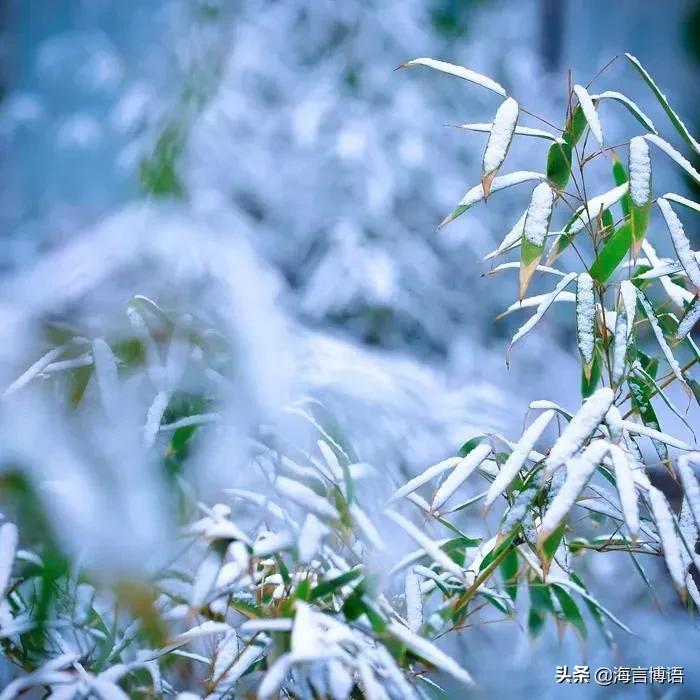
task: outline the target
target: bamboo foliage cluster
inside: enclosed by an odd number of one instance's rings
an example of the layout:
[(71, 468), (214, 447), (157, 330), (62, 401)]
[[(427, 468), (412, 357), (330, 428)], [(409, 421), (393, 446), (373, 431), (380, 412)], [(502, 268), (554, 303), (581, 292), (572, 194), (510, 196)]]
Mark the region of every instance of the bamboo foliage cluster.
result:
[[(149, 386), (150, 408), (139, 420), (139, 450), (161, 462), (171, 502), (177, 503), (180, 555), (141, 580), (105, 580), (65, 552), (40, 509), (36, 486), (19, 471), (2, 473), (2, 487), (14, 496), (16, 521), (0, 525), (0, 644), (19, 673), (0, 694), (8, 700), (36, 687), (51, 690), (51, 697), (151, 698), (175, 696), (209, 698), (260, 697), (397, 698), (444, 697), (443, 684), (473, 687), (479, 670), (466, 668), (441, 648), (441, 639), (483, 622), (489, 614), (517, 621), (527, 594), (527, 629), (534, 638), (552, 618), (586, 640), (591, 622), (610, 640), (610, 624), (629, 631), (588, 589), (575, 564), (580, 557), (627, 551), (646, 581), (639, 554), (663, 557), (681, 601), (700, 608), (700, 594), (691, 574), (700, 525), (699, 455), (694, 444), (662, 430), (656, 415), (659, 401), (683, 418), (673, 402), (676, 386), (688, 400), (700, 401), (699, 385), (691, 374), (700, 357), (692, 332), (700, 316), (700, 268), (678, 211), (700, 212), (700, 205), (675, 193), (655, 194), (650, 143), (700, 184), (700, 174), (659, 132), (641, 108), (620, 92), (591, 93), (591, 85), (571, 85), (564, 126), (545, 130), (518, 123), (525, 112), (499, 83), (472, 70), (423, 57), (405, 64), (427, 66), (490, 90), (503, 100), (491, 122), (462, 124), (462, 129), (488, 134), (479, 180), (440, 225), (447, 225), (506, 187), (535, 182), (521, 216), (487, 260), (514, 253), (519, 259), (494, 265), (494, 275), (518, 269), (517, 300), (505, 313), (535, 309), (511, 339), (511, 348), (534, 329), (554, 303), (573, 304), (571, 332), (580, 352), (583, 403), (572, 411), (545, 399), (530, 403), (532, 419), (517, 440), (494, 434), (474, 436), (454, 454), (382, 494), (382, 465), (364, 463), (312, 402), (296, 401), (283, 410), (303, 422), (315, 437), (306, 451), (263, 428), (253, 440), (246, 469), (256, 477), (255, 488), (226, 487), (214, 502), (199, 498), (186, 476), (197, 467), (198, 449), (228, 421), (218, 392), (235, 378), (237, 351), (195, 311), (169, 310), (140, 295), (126, 305), (129, 338), (64, 336), (4, 391), (5, 406), (32, 388), (46, 389), (68, 414), (81, 409), (94, 391), (93, 409), (108, 426), (119, 420), (117, 397), (138, 378)], [(626, 108), (644, 132), (609, 148), (597, 109), (605, 100)], [(502, 173), (514, 138), (543, 138), (549, 145), (543, 170)], [(640, 62), (627, 55), (687, 146), (698, 152), (699, 146)], [(605, 159), (612, 163), (611, 189), (588, 197), (585, 168)], [(661, 259), (650, 240), (652, 213), (659, 210), (677, 257)], [(683, 503), (677, 512), (654, 481), (658, 469), (666, 469), (682, 487)], [(612, 529), (595, 537), (574, 522), (581, 512)], [(194, 367), (205, 391), (185, 393), (179, 380)], [(388, 570), (381, 565), (397, 542), (408, 549)], [(555, 282), (551, 291), (527, 296), (534, 281)], [(564, 212), (562, 228), (552, 228)]]

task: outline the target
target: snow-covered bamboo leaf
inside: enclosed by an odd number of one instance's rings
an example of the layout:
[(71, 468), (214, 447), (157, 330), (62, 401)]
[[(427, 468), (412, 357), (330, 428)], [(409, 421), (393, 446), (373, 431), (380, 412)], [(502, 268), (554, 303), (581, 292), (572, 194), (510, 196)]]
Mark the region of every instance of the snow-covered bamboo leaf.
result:
[[(692, 301), (694, 295), (684, 288), (672, 281), (668, 276), (664, 275), (659, 278), (664, 290), (673, 303), (680, 308), (684, 307), (685, 303)], [(651, 264), (655, 269), (661, 267), (661, 262), (657, 255), (655, 250), (649, 241), (645, 239), (642, 244), (642, 249)]]
[(506, 158), (515, 130), (519, 114), (519, 107), (517, 101), (509, 97), (501, 104), (496, 113), (489, 136), (483, 158), (482, 167), (482, 185), (486, 199), (490, 191), (491, 185), (496, 173)]
[(536, 443), (555, 415), (554, 411), (550, 409), (544, 412), (527, 428), (490, 486), (486, 498), (484, 507), (489, 508), (500, 494), (509, 486), (529, 458), (530, 454)]
[(432, 466), (425, 470), (420, 474), (410, 480), (392, 494), (387, 503), (392, 503), (408, 495), (444, 472), (456, 466), (460, 461), (461, 457), (451, 457)]
[(651, 195), (651, 165), (648, 146), (643, 137), (638, 136), (631, 138), (629, 149), (629, 171), (630, 195), (633, 202), (636, 206), (641, 207), (649, 202)]
[(683, 385), (687, 387), (686, 381), (682, 374), (680, 367), (669, 346), (665, 338), (653, 308), (651, 304), (644, 293), (638, 290), (638, 299), (650, 325), (657, 341), (671, 369), (679, 382)]
[(521, 258), (519, 288), (519, 298), (523, 299), (528, 286), (542, 255), (554, 205), (555, 193), (547, 182), (538, 184), (533, 191), (531, 199), (526, 215), (521, 246)]
[(680, 594), (683, 595), (686, 589), (685, 582), (685, 573), (678, 539), (676, 535), (673, 515), (665, 496), (658, 488), (652, 487), (648, 492), (649, 501), (653, 517), (655, 521), (665, 560), (673, 581)]
[[(503, 318), (517, 311), (540, 306), (544, 302), (549, 300), (551, 293), (544, 293), (525, 298), (519, 301), (513, 303), (503, 312), (498, 315), (497, 319)], [(562, 303), (560, 302), (572, 303), (576, 303), (576, 294), (572, 292), (562, 291), (556, 297), (552, 303)], [(567, 275), (561, 275), (564, 277)]]
[(67, 350), (68, 345), (61, 345), (50, 350), (34, 363), (13, 382), (7, 388), (2, 395), (6, 397), (11, 395), (26, 385)]
[(700, 267), (686, 235), (682, 223), (666, 199), (661, 197), (657, 199), (657, 203), (662, 213), (671, 236), (678, 259), (696, 290), (700, 294)]
[[(490, 193), (529, 181), (536, 180), (545, 180), (545, 175), (536, 172), (528, 171), (516, 171), (516, 172), (495, 177), (492, 182), (490, 188)], [(485, 192), (481, 183), (468, 191), (460, 201), (452, 212), (439, 224), (439, 228), (443, 227), (459, 217), (476, 203), (485, 199)]]
[(670, 144), (659, 136), (651, 134), (648, 134), (643, 137), (648, 141), (656, 146), (684, 170), (696, 183), (700, 184), (700, 174), (684, 156), (680, 153)]
[(665, 200), (671, 201), (691, 209), (697, 212), (700, 212), (700, 203), (694, 201), (680, 195), (673, 193), (667, 193), (662, 196)]
[(639, 534), (639, 510), (635, 482), (627, 456), (621, 447), (614, 444), (609, 447), (612, 460), (617, 488), (623, 513), (632, 541), (637, 541)]
[(629, 53), (624, 54), (651, 89), (654, 94), (676, 129), (681, 136), (696, 152), (700, 153), (700, 145), (692, 136), (684, 123), (672, 108), (665, 94), (661, 91), (652, 78), (636, 57)]
[(595, 318), (596, 314), (593, 281), (590, 275), (584, 272), (579, 274), (577, 280), (576, 307), (576, 322), (578, 346), (584, 365), (584, 372), (589, 379), (592, 365), (595, 345)]
[(412, 632), (418, 632), (423, 624), (423, 606), (420, 580), (417, 574), (411, 569), (406, 573), (405, 584), (406, 617), (409, 628)]
[(676, 333), (676, 339), (681, 340), (685, 338), (700, 320), (700, 296), (696, 296), (685, 311), (678, 325)]
[(553, 446), (546, 460), (545, 469), (547, 474), (552, 474), (581, 449), (584, 444), (594, 433), (603, 420), (614, 400), (614, 392), (608, 387), (602, 387), (587, 399), (564, 430)]
[(648, 426), (639, 424), (629, 420), (623, 420), (623, 426), (625, 431), (639, 435), (643, 435), (659, 442), (662, 442), (672, 447), (683, 450), (691, 451), (693, 447), (687, 443), (679, 439)]
[[(552, 141), (559, 143), (563, 141), (563, 138), (545, 130), (517, 125), (514, 130), (514, 134), (534, 137)], [(492, 123), (468, 123), (456, 125), (458, 128), (471, 131), (485, 133), (491, 133), (494, 127), (495, 121)]]
[(602, 149), (603, 147), (603, 133), (599, 118), (594, 104), (587, 90), (582, 85), (575, 85), (573, 89), (578, 99), (591, 132), (591, 133)]
[(428, 640), (415, 634), (405, 627), (396, 622), (390, 622), (387, 631), (415, 654), (434, 666), (465, 685), (472, 686), (474, 682), (471, 676), (463, 667)]
[(595, 470), (609, 450), (610, 444), (601, 439), (590, 444), (581, 455), (567, 459), (567, 476), (561, 487), (552, 500), (543, 517), (538, 535), (538, 545), (541, 546), (559, 526), (575, 504), (577, 499)]
[[(498, 265), (485, 273), (484, 276), (490, 276), (506, 270), (519, 269), (520, 263), (516, 261), (504, 263)], [(564, 277), (566, 275), (558, 269), (543, 265), (538, 265), (536, 269), (537, 272), (542, 272), (560, 277)]]
[(484, 87), (504, 97), (507, 95), (505, 89), (495, 81), (488, 77), (479, 73), (464, 67), (439, 60), (425, 57), (421, 57), (408, 61), (399, 67), (404, 68), (419, 65), (425, 66), (457, 77)]
[(678, 461), (678, 471), (685, 495), (688, 506), (695, 522), (696, 526), (700, 528), (700, 486), (696, 475), (691, 465), (692, 461), (700, 465), (700, 453), (694, 453), (689, 455), (682, 455)]
[(427, 555), (442, 567), (445, 571), (449, 571), (455, 575), (461, 581), (464, 577), (464, 573), (457, 563), (446, 554), (437, 542), (428, 537), (424, 532), (404, 517), (394, 511), (387, 511), (387, 516), (395, 522), (402, 529), (419, 545), (423, 548)]
[(103, 338), (96, 338), (92, 344), (92, 351), (94, 362), (97, 384), (102, 405), (106, 414), (110, 417), (115, 417), (115, 405), (118, 395), (118, 384), (116, 360), (109, 345)]
[(288, 498), (300, 506), (322, 517), (335, 520), (338, 516), (338, 512), (334, 506), (325, 498), (319, 495), (313, 490), (307, 486), (286, 477), (278, 477), (275, 482), (275, 489), (282, 495)]
[(438, 510), (462, 484), (480, 465), (491, 453), (491, 447), (487, 444), (483, 443), (476, 446), (468, 455), (461, 459), (437, 491), (432, 503), (432, 510)]
[(619, 103), (626, 107), (629, 111), (644, 128), (656, 135), (657, 131), (652, 121), (639, 107), (636, 103), (623, 94), (615, 91), (606, 91), (596, 95), (591, 95), (591, 99), (596, 103), (608, 99)]
[(532, 330), (558, 296), (572, 280), (576, 277), (576, 273), (570, 273), (562, 279), (552, 292), (548, 294), (544, 300), (539, 305), (536, 311), (518, 330), (513, 337), (510, 344), (511, 347), (519, 340)]

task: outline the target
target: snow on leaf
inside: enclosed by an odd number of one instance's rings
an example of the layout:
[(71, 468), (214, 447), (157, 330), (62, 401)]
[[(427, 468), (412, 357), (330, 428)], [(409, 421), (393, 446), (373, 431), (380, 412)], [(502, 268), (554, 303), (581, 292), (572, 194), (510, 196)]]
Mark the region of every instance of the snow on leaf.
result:
[(390, 700), (389, 696), (377, 678), (371, 665), (361, 657), (357, 661), (357, 665), (360, 681), (362, 688), (362, 697), (368, 700)]
[[(519, 269), (521, 263), (517, 261), (513, 261), (511, 262), (503, 263), (484, 273), (484, 276), (490, 276), (506, 270)], [(555, 268), (544, 265), (538, 265), (536, 271), (554, 275), (560, 277), (564, 277), (566, 274)], [(526, 301), (524, 299), (520, 304)]]
[(610, 444), (603, 440), (599, 440), (591, 443), (581, 455), (568, 458), (566, 462), (567, 468), (567, 476), (561, 487), (551, 502), (542, 519), (538, 539), (540, 543), (544, 542), (559, 525), (569, 512), (595, 470), (609, 449)]
[(342, 483), (344, 479), (343, 469), (342, 468), (335, 453), (325, 440), (318, 440), (317, 445), (324, 459), (324, 460), (332, 474), (334, 479), (338, 483)]
[(677, 379), (683, 386), (687, 387), (686, 381), (682, 374), (680, 367), (671, 350), (664, 336), (651, 304), (643, 292), (638, 289), (638, 298), (652, 329), (658, 343), (668, 363)]
[(626, 57), (632, 64), (652, 90), (666, 113), (677, 130), (686, 141), (696, 152), (700, 153), (700, 144), (694, 139), (681, 119), (671, 107), (667, 97), (659, 88), (649, 74), (636, 57), (629, 53), (625, 53)]
[(386, 547), (383, 539), (367, 514), (354, 502), (349, 508), (351, 517), (354, 522), (358, 527), (364, 537), (376, 550), (381, 551)]
[(489, 508), (500, 494), (506, 489), (517, 475), (527, 460), (536, 443), (555, 415), (554, 411), (550, 409), (544, 412), (527, 428), (490, 486), (486, 498), (484, 507)]
[(631, 433), (645, 436), (650, 438), (667, 444), (678, 449), (690, 451), (694, 449), (692, 446), (674, 437), (662, 432), (649, 427), (645, 425), (628, 420), (623, 420), (623, 426), (625, 431)]
[(308, 513), (299, 532), (297, 544), (299, 556), (299, 560), (303, 563), (309, 563), (319, 548), (323, 538), (328, 530), (313, 513)]
[(419, 576), (411, 569), (406, 573), (405, 582), (406, 618), (408, 623), (409, 629), (414, 632), (418, 632), (423, 623), (423, 606), (421, 594), (421, 586)]
[(429, 663), (448, 674), (465, 685), (472, 686), (474, 682), (470, 674), (453, 659), (447, 655), (431, 642), (415, 634), (405, 627), (396, 622), (391, 621), (388, 626), (388, 632), (395, 637), (414, 653)]
[[(544, 130), (517, 125), (514, 130), (514, 135), (522, 135), (545, 139), (555, 142), (562, 143), (564, 139), (549, 132)], [(456, 125), (459, 128), (472, 131), (486, 133), (491, 133), (494, 127), (495, 123), (468, 123)]]
[(505, 89), (495, 81), (488, 77), (479, 73), (464, 67), (439, 60), (425, 57), (421, 57), (409, 61), (401, 65), (400, 68), (422, 65), (458, 77), (486, 88), (504, 97), (507, 95)]
[(10, 580), (12, 568), (17, 550), (18, 538), (18, 533), (16, 525), (8, 522), (3, 524), (0, 528), (0, 597), (4, 595)]
[(66, 351), (68, 345), (61, 345), (50, 350), (34, 363), (4, 391), (3, 396), (6, 397), (11, 395), (23, 387), (43, 371), (49, 365)]
[(626, 366), (626, 355), (628, 344), (628, 328), (625, 314), (621, 313), (617, 315), (614, 334), (613, 355), (613, 363), (612, 374), (614, 383), (618, 383), (624, 374)]
[(456, 466), (460, 461), (461, 457), (450, 457), (430, 467), (409, 481), (392, 494), (388, 501), (389, 504), (394, 502), (406, 496), (444, 472)]
[(517, 101), (510, 96), (498, 107), (490, 132), (483, 158), (482, 171), (483, 178), (490, 178), (498, 169), (505, 159), (511, 143), (519, 115), (519, 107)]
[(666, 563), (672, 578), (677, 588), (681, 592), (685, 591), (685, 573), (678, 538), (675, 531), (673, 516), (665, 496), (658, 488), (652, 487), (648, 492), (652, 515), (656, 524)]
[(572, 235), (580, 231), (593, 220), (594, 220), (604, 211), (608, 209), (621, 199), (629, 191), (629, 183), (626, 182), (602, 194), (592, 198), (588, 201), (586, 206), (582, 206), (577, 209), (570, 227), (567, 232)]
[(435, 511), (439, 509), (462, 484), (480, 465), (491, 453), (491, 446), (483, 443), (478, 445), (456, 465), (454, 469), (438, 489), (432, 503), (432, 510)]
[(657, 199), (657, 203), (663, 215), (672, 238), (674, 247), (679, 260), (696, 290), (700, 291), (700, 267), (691, 248), (682, 224), (680, 220), (666, 199), (661, 197)]
[(146, 420), (143, 429), (143, 435), (144, 445), (149, 449), (154, 443), (165, 411), (168, 405), (170, 397), (169, 392), (161, 389), (157, 394), (147, 413)]
[(625, 520), (632, 540), (637, 541), (639, 534), (639, 510), (635, 483), (631, 468), (626, 454), (619, 446), (614, 444), (609, 447), (615, 475), (616, 484)]
[[(492, 182), (490, 188), (491, 193), (528, 181), (535, 180), (546, 180), (545, 174), (529, 171), (517, 171), (508, 174), (495, 177)], [(485, 198), (484, 185), (480, 183), (468, 191), (460, 201), (452, 212), (438, 225), (440, 229), (457, 218), (475, 204)]]
[(109, 345), (103, 338), (96, 338), (92, 344), (92, 350), (95, 368), (95, 373), (101, 401), (106, 414), (111, 417), (114, 417), (114, 403), (118, 395), (118, 385), (116, 360)]
[(664, 199), (680, 204), (697, 212), (700, 212), (700, 203), (694, 201), (680, 195), (673, 193), (667, 193), (663, 195)]
[(590, 366), (593, 360), (593, 355), (595, 344), (595, 305), (593, 281), (590, 275), (584, 272), (579, 274), (577, 280), (576, 309), (576, 320), (578, 347), (586, 366)]
[(222, 559), (221, 554), (214, 549), (210, 549), (207, 553), (198, 568), (193, 581), (192, 590), (190, 598), (190, 602), (193, 608), (198, 608), (203, 605), (209, 592), (213, 587), (221, 567)]
[(541, 302), (536, 311), (518, 330), (513, 337), (510, 343), (511, 347), (519, 340), (532, 330), (546, 312), (551, 305), (570, 282), (576, 277), (576, 273), (572, 272), (565, 276), (558, 284), (552, 292), (547, 295), (545, 299)]
[[(516, 311), (539, 306), (543, 302), (548, 300), (552, 293), (543, 293), (522, 299), (511, 304), (505, 311), (500, 314), (497, 318), (502, 318)], [(576, 301), (576, 294), (564, 291), (557, 295), (553, 302), (563, 302), (572, 303)]]
[(288, 498), (301, 507), (314, 513), (322, 517), (330, 519), (335, 519), (339, 518), (337, 509), (325, 498), (319, 495), (309, 487), (289, 478), (280, 476), (275, 481), (274, 485), (276, 490), (283, 496)]
[(596, 95), (591, 95), (591, 99), (595, 102), (606, 99), (611, 99), (625, 106), (636, 119), (649, 131), (656, 135), (657, 131), (651, 119), (640, 109), (636, 103), (623, 94), (615, 91), (606, 91)]
[(553, 446), (546, 460), (545, 467), (546, 474), (551, 474), (559, 468), (570, 458), (580, 450), (583, 445), (593, 434), (604, 418), (614, 399), (614, 392), (608, 387), (602, 387), (588, 398), (566, 427)]
[(523, 236), (535, 246), (542, 246), (546, 237), (555, 197), (555, 193), (552, 189), (545, 181), (536, 186), (533, 191), (529, 207), (528, 208), (524, 225)]
[(700, 464), (700, 453), (693, 453), (689, 455), (682, 455), (678, 461), (678, 469), (680, 480), (684, 490), (688, 506), (697, 526), (700, 526), (700, 485), (691, 464), (691, 460)]
[[(678, 307), (683, 308), (685, 303), (693, 300), (693, 294), (671, 280), (668, 276), (665, 275), (660, 277), (660, 281), (670, 299)], [(642, 243), (642, 249), (644, 252), (653, 268), (657, 268), (661, 267), (661, 262), (657, 255), (655, 250), (646, 238)]]
[(444, 569), (451, 572), (461, 580), (464, 578), (464, 573), (457, 563), (446, 554), (440, 547), (439, 543), (431, 539), (420, 529), (404, 517), (394, 511), (387, 511), (387, 516), (391, 519), (409, 535), (415, 542), (421, 546), (429, 557), (430, 557)]
[(676, 333), (676, 339), (679, 340), (685, 338), (700, 320), (700, 297), (696, 297), (691, 303), (680, 320)]
[(700, 183), (700, 174), (684, 156), (680, 153), (669, 143), (660, 137), (652, 134), (646, 134), (643, 138), (656, 146), (681, 167), (696, 183)]
[(591, 132), (598, 144), (603, 148), (603, 133), (599, 118), (594, 104), (587, 90), (582, 85), (575, 85), (574, 90), (582, 110)]
[(630, 193), (631, 199), (637, 207), (642, 207), (649, 202), (651, 194), (651, 165), (648, 146), (644, 138), (637, 136), (631, 139), (629, 147), (629, 171)]

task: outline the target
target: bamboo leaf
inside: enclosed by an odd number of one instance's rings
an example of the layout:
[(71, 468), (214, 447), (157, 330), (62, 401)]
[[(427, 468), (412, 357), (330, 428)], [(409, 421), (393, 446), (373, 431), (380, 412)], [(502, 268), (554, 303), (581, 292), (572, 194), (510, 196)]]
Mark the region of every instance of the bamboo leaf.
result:
[(420, 65), (428, 67), (438, 71), (452, 75), (486, 88), (506, 98), (507, 93), (503, 87), (495, 81), (484, 75), (470, 69), (457, 65), (427, 57), (421, 57), (409, 61), (398, 67), (401, 68), (406, 68)]

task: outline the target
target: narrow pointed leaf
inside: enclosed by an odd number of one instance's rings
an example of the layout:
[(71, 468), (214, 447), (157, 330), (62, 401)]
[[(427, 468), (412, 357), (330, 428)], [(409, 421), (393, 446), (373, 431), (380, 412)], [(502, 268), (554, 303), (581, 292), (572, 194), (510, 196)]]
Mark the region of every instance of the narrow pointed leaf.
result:
[(428, 67), (460, 78), (486, 88), (504, 97), (507, 93), (503, 87), (495, 81), (488, 77), (470, 69), (457, 65), (431, 58), (421, 57), (409, 61), (401, 65), (400, 68), (405, 68), (420, 65)]

